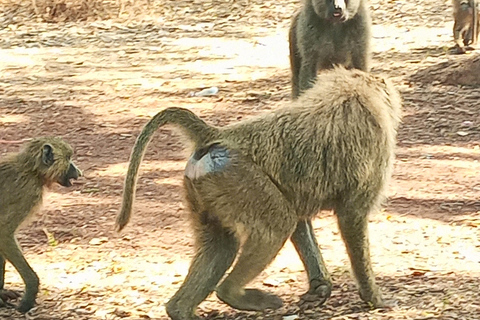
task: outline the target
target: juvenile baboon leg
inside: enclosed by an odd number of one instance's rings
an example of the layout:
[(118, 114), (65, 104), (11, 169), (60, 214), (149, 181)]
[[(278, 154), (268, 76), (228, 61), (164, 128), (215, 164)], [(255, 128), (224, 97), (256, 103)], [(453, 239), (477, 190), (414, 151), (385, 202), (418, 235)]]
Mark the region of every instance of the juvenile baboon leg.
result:
[(0, 254), (0, 307), (4, 306), (9, 305), (8, 300), (12, 300), (17, 299), (20, 295), (18, 292), (4, 289), (4, 284), (5, 268), (6, 260)]
[(299, 221), (295, 230), (291, 237), (291, 240), (302, 261), (307, 273), (309, 282), (309, 290), (300, 298), (304, 302), (313, 302), (323, 304), (331, 294), (332, 284), (317, 242), (311, 220), (309, 219)]
[(226, 271), (232, 264), (236, 256), (238, 249), (238, 242), (233, 233), (232, 233), (221, 226), (219, 221), (212, 215), (206, 212), (193, 212), (192, 214), (197, 216), (201, 222), (196, 228), (196, 243), (197, 251), (191, 265), (187, 276), (184, 282), (176, 293), (169, 301), (166, 306), (167, 314), (174, 320), (184, 320), (195, 319), (195, 309), (214, 289)]
[(0, 243), (2, 243), (7, 250), (3, 250), (4, 259), (8, 260), (16, 269), (22, 278), (25, 284), (25, 293), (17, 309), (21, 312), (25, 312), (31, 309), (34, 305), (36, 296), (37, 296), (39, 284), (39, 278), (25, 259), (16, 241), (13, 236), (3, 235), (0, 238)]
[(6, 301), (8, 300), (8, 297), (4, 289), (4, 282), (5, 270), (5, 266), (6, 262), (4, 258), (0, 254), (0, 307), (2, 307), (6, 305)]
[(368, 221), (367, 217), (368, 211), (360, 205), (355, 208), (349, 206), (345, 207), (337, 207), (335, 211), (337, 215), (339, 228), (347, 249), (354, 275), (357, 281), (361, 299), (368, 303), (371, 303), (373, 307), (380, 308), (385, 306), (380, 291), (375, 282), (375, 277), (371, 266), (369, 245), (368, 232)]
[(2, 255), (0, 255), (0, 293), (4, 288), (4, 283), (5, 271), (6, 261)]

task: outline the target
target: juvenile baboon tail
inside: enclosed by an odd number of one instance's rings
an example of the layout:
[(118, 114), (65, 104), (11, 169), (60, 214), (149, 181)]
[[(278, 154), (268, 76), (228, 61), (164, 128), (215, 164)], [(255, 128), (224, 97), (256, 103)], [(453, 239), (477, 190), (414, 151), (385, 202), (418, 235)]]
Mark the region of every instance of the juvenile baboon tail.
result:
[(124, 184), (123, 197), (121, 210), (117, 216), (116, 227), (118, 231), (122, 230), (128, 222), (130, 218), (133, 203), (135, 195), (137, 178), (139, 167), (145, 153), (147, 146), (156, 130), (167, 124), (174, 125), (182, 129), (189, 139), (197, 145), (203, 144), (213, 138), (218, 131), (218, 129), (208, 125), (202, 120), (189, 110), (182, 108), (168, 108), (158, 113), (145, 125), (137, 139), (131, 154), (129, 166), (126, 178)]

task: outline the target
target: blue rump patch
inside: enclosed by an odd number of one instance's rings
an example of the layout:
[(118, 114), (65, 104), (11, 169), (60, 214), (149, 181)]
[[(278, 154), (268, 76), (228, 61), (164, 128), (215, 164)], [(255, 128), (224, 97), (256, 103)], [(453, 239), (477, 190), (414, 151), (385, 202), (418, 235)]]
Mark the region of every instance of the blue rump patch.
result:
[(226, 148), (221, 146), (217, 144), (214, 144), (207, 147), (200, 149), (196, 150), (190, 158), (187, 163), (185, 171), (185, 176), (193, 180), (198, 178), (209, 173), (217, 172), (224, 168), (230, 161), (229, 152)]

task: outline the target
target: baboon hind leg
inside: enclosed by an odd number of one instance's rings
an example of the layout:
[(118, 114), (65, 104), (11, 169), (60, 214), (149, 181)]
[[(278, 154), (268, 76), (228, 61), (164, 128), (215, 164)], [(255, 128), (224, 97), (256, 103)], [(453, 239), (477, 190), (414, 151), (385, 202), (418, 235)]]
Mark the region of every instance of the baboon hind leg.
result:
[[(206, 212), (192, 212), (196, 219), (195, 220), (196, 245), (197, 251), (192, 261), (187, 277), (177, 292), (168, 302), (166, 306), (167, 314), (174, 320), (188, 320), (195, 319), (195, 309), (214, 289), (226, 271), (232, 264), (236, 256), (239, 246), (238, 242), (233, 233), (223, 227), (213, 214)], [(193, 210), (197, 207), (197, 202), (190, 188), (187, 187), (187, 198)]]
[(331, 296), (332, 284), (329, 274), (327, 270), (317, 242), (311, 220), (308, 219), (299, 221), (295, 230), (291, 237), (291, 240), (302, 261), (307, 273), (309, 282), (309, 290), (301, 298), (301, 304), (306, 303), (323, 304)]
[(453, 33), (454, 37), (455, 47), (458, 54), (461, 54), (466, 52), (464, 45), (461, 38), (464, 33), (462, 30), (461, 26), (460, 26), (458, 21), (455, 21), (453, 29)]
[[(258, 311), (269, 309), (276, 309), (282, 306), (282, 300), (275, 295), (256, 289), (246, 289), (245, 286), (264, 270), (275, 257), (286, 241), (292, 234), (298, 221), (297, 214), (292, 210), (291, 206), (277, 187), (265, 173), (251, 161), (246, 160), (236, 167), (232, 173), (233, 179), (228, 179), (232, 185), (220, 191), (231, 190), (233, 191), (225, 196), (225, 201), (229, 200), (230, 212), (235, 212), (235, 217), (245, 230), (246, 239), (243, 244), (240, 256), (231, 272), (217, 288), (217, 296), (223, 301), (236, 309)], [(238, 189), (238, 181), (242, 181), (242, 187)], [(234, 182), (237, 186), (233, 187)]]
[[(9, 261), (15, 268), (22, 278), (25, 284), (25, 293), (17, 309), (21, 312), (26, 312), (34, 306), (39, 286), (39, 279), (24, 257), (24, 256), (13, 235), (0, 236), (0, 243), (2, 243), (3, 247), (9, 249), (2, 249), (3, 259)], [(5, 260), (2, 264), (3, 270), (5, 265)], [(8, 290), (4, 292), (11, 294)]]
[(364, 209), (360, 204), (356, 209), (349, 206), (338, 207), (335, 209), (337, 216), (339, 228), (348, 253), (355, 278), (356, 278), (361, 299), (377, 308), (385, 307), (380, 291), (375, 282), (375, 277), (371, 265), (368, 232), (368, 220), (367, 216), (369, 209)]
[(259, 232), (251, 235), (244, 244), (242, 248), (242, 252), (232, 271), (217, 289), (217, 296), (224, 302), (234, 308), (242, 310), (259, 311), (267, 309), (279, 309), (283, 304), (282, 300), (274, 294), (269, 293), (256, 289), (247, 289), (243, 287), (255, 278), (255, 277), (263, 271), (274, 258), (282, 247), (289, 235), (285, 236), (272, 237), (266, 233)]

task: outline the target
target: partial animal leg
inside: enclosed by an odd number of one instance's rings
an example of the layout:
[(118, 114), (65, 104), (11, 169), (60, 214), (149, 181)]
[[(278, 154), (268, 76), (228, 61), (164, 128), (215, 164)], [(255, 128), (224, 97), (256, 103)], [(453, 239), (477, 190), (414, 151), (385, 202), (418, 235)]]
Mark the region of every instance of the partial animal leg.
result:
[(455, 21), (453, 29), (454, 38), (455, 46), (457, 53), (460, 54), (466, 53), (465, 47), (464, 46), (465, 40), (464, 40), (462, 45), (461, 35), (465, 34), (465, 33), (462, 29), (462, 28), (457, 21)]
[(20, 295), (18, 292), (10, 290), (5, 290), (4, 287), (5, 266), (6, 262), (6, 261), (1, 254), (0, 256), (0, 307), (4, 307), (11, 304), (7, 301), (9, 300), (13, 300), (17, 299)]
[(4, 283), (5, 271), (6, 261), (2, 255), (0, 253), (0, 290), (3, 290), (4, 288)]
[(291, 26), (289, 32), (289, 50), (290, 54), (289, 56), (290, 60), (291, 74), (292, 98), (294, 101), (300, 95), (299, 86), (299, 78), (300, 68), (302, 61), (301, 55), (298, 50), (297, 39), (297, 34), (296, 36), (297, 29), (298, 13), (293, 17)]
[(241, 255), (232, 271), (217, 289), (217, 295), (219, 299), (236, 309), (244, 310), (261, 311), (267, 309), (276, 309), (281, 307), (283, 303), (281, 299), (275, 295), (256, 289), (246, 289), (243, 287), (252, 280), (268, 266), (286, 241), (287, 237), (280, 235), (272, 236), (264, 233), (255, 233), (250, 236), (243, 246)]
[(186, 320), (195, 319), (195, 309), (215, 288), (222, 277), (233, 262), (236, 256), (238, 249), (238, 242), (233, 233), (223, 227), (215, 215), (205, 211), (192, 211), (200, 208), (195, 192), (188, 180), (186, 184), (188, 202), (191, 208), (194, 221), (194, 228), (196, 236), (196, 245), (197, 251), (190, 267), (187, 277), (177, 292), (169, 301), (166, 306), (167, 314), (174, 320)]
[(3, 258), (9, 261), (16, 269), (22, 278), (25, 284), (25, 293), (17, 309), (21, 312), (26, 312), (34, 306), (39, 286), (39, 278), (25, 259), (13, 235), (8, 236), (0, 236), (0, 242), (3, 242), (4, 247), (9, 249), (3, 251)]
[(206, 152), (196, 152), (187, 165), (186, 175), (194, 180), (195, 191), (198, 193), (200, 201), (194, 202), (196, 206), (202, 205), (210, 211), (215, 213), (224, 224), (231, 226), (242, 239), (246, 239), (243, 244), (241, 253), (236, 264), (231, 272), (217, 289), (217, 297), (234, 308), (245, 310), (263, 310), (269, 308), (279, 308), (282, 304), (281, 299), (274, 295), (259, 290), (249, 289), (243, 287), (257, 276), (273, 259), (294, 230), (298, 218), (281, 192), (268, 176), (253, 162), (249, 159), (245, 158), (235, 150), (231, 150), (219, 145), (213, 145), (208, 148)]
[(299, 77), (298, 84), (299, 82), (298, 89), (298, 94), (300, 95), (307, 90), (311, 88), (314, 84), (317, 77), (318, 67), (318, 55), (316, 52), (312, 52), (310, 57), (302, 59), (298, 79)]
[(231, 272), (217, 289), (217, 296), (224, 302), (237, 309), (259, 311), (267, 309), (276, 309), (282, 306), (282, 300), (275, 295), (256, 289), (245, 289), (244, 287), (266, 268), (275, 257), (286, 241), (290, 237), (294, 230), (298, 219), (296, 213), (292, 211), (290, 205), (280, 191), (267, 175), (253, 163), (247, 161), (234, 169), (237, 176), (232, 182), (243, 181), (241, 188), (237, 187), (233, 188), (223, 186), (225, 190), (233, 190), (232, 194), (228, 194), (229, 202), (233, 207), (229, 211), (237, 212), (238, 222), (245, 229), (247, 237), (237, 262)]
[(292, 235), (291, 240), (295, 247), (306, 269), (310, 286), (308, 292), (301, 297), (301, 303), (307, 303), (312, 302), (318, 304), (323, 304), (331, 296), (332, 284), (317, 242), (314, 232), (311, 220), (308, 219), (299, 221), (295, 230)]
[(364, 209), (366, 208), (360, 204), (355, 208), (348, 206), (339, 206), (335, 209), (338, 220), (339, 228), (346, 246), (347, 252), (350, 258), (352, 269), (358, 284), (360, 297), (366, 302), (371, 304), (374, 308), (380, 308), (385, 306), (380, 291), (375, 282), (375, 277), (371, 266), (369, 245), (368, 232), (368, 220), (367, 216), (369, 209)]

